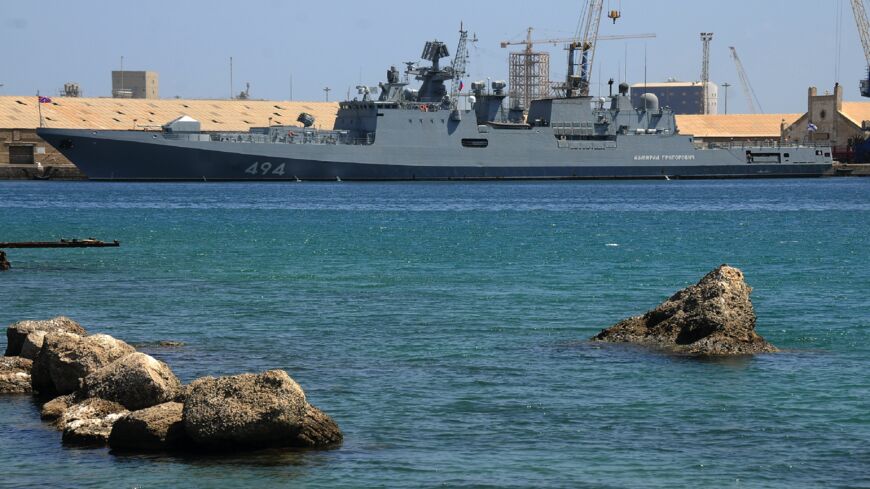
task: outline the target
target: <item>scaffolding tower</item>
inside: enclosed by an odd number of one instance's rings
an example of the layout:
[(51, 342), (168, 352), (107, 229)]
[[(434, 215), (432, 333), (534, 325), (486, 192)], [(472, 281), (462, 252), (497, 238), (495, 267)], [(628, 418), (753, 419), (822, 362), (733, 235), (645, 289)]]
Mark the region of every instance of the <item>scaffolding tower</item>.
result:
[(545, 98), (550, 95), (550, 83), (549, 79), (550, 67), (549, 53), (532, 51), (528, 47), (525, 51), (509, 53), (509, 84), (510, 90), (509, 94), (512, 107), (527, 110), (533, 100)]

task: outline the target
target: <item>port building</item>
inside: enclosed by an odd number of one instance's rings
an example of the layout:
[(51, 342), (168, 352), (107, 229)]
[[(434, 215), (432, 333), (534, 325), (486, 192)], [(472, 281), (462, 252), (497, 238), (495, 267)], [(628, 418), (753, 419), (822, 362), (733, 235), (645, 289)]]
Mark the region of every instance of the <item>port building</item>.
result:
[(638, 107), (642, 106), (641, 97), (644, 93), (650, 93), (657, 96), (661, 107), (668, 107), (676, 114), (690, 114), (701, 115), (705, 114), (705, 96), (708, 102), (708, 114), (718, 114), (718, 87), (715, 83), (667, 81), (669, 82), (643, 83), (634, 84), (629, 88), (633, 106)]
[(836, 160), (843, 161), (856, 161), (867, 162), (870, 158), (870, 141), (870, 102), (851, 102), (843, 100), (843, 86), (836, 84), (833, 91), (819, 94), (816, 87), (809, 87), (807, 101), (808, 111), (783, 130), (783, 138), (788, 141), (799, 142), (809, 142), (831, 145)]
[(151, 71), (112, 71), (112, 97), (117, 98), (150, 99), (159, 99), (159, 92), (158, 73)]

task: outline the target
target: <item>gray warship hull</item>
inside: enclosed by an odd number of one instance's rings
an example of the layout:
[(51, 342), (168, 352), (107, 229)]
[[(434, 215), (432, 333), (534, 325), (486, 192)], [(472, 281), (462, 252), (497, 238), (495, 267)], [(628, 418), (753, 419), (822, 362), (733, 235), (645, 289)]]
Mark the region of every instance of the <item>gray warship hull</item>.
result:
[[(204, 133), (199, 122), (183, 115), (167, 124), (159, 131), (95, 131), (40, 128), (37, 133), (94, 180), (422, 180), (511, 179), (799, 177), (821, 176), (832, 166), (830, 148), (782, 144), (718, 146), (696, 142), (691, 135), (680, 134), (672, 109), (660, 106), (654, 94), (642, 94), (642, 107), (633, 107), (627, 82), (619, 84), (619, 93), (605, 98), (590, 98), (581, 87), (588, 87), (588, 70), (581, 77), (574, 77), (576, 43), (570, 44), (569, 67), (564, 96), (533, 100), (527, 110), (507, 104), (506, 82), (471, 82), (471, 92), (463, 95), (467, 32), (461, 29), (458, 53), (449, 67), (439, 61), (450, 54), (441, 41), (427, 42), (421, 56), (431, 67), (409, 63), (403, 80), (395, 66), (387, 70), (386, 82), (375, 87), (357, 86), (361, 98), (340, 103), (331, 130), (314, 129), (314, 117), (303, 112), (297, 119), (305, 127), (277, 126), (250, 128), (248, 132)], [(408, 87), (412, 79), (422, 82), (417, 90)]]
[(245, 141), (244, 136), (211, 135), (207, 138), (140, 131), (97, 131), (40, 128), (37, 133), (94, 180), (401, 180), (524, 179), (564, 179), (814, 177), (822, 175), (831, 168), (830, 150), (797, 146), (736, 146), (698, 149), (690, 137), (677, 135), (624, 135), (616, 142), (608, 141), (580, 144), (555, 138), (550, 130), (490, 129), (482, 135), (475, 124), (472, 131), (438, 129), (449, 121), (430, 113), (422, 117), (417, 113), (408, 125), (417, 125), (414, 138), (409, 138), (405, 132), (380, 131), (375, 143), (363, 145), (322, 144), (295, 144)]

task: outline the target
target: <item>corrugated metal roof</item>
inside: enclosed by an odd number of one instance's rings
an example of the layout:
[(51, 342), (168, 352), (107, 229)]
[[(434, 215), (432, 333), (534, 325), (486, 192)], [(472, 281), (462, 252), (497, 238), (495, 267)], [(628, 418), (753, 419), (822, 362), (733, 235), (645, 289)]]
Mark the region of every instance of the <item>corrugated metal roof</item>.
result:
[[(42, 103), (42, 113), (47, 127), (58, 128), (73, 128), (127, 130), (146, 127), (158, 127), (182, 115), (186, 115), (200, 121), (204, 131), (244, 131), (253, 126), (267, 126), (271, 117), (273, 124), (295, 125), (299, 112), (307, 112), (315, 116), (317, 127), (332, 128), (338, 107), (336, 102), (269, 101), (257, 100), (213, 100), (81, 98), (52, 97), (52, 103)], [(0, 101), (0, 129), (20, 129), (35, 128), (39, 126), (38, 103), (36, 96), (1, 96)]]
[(804, 114), (728, 114), (726, 115), (675, 115), (680, 134), (691, 135), (701, 138), (779, 138), (783, 119), (788, 127)]

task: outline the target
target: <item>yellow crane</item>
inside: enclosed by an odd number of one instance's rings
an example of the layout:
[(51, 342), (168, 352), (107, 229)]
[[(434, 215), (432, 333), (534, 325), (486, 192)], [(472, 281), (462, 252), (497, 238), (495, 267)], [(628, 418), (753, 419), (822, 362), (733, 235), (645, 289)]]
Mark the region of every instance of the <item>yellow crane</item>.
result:
[[(550, 44), (555, 45), (562, 44), (566, 44), (579, 41), (578, 38), (535, 39), (530, 39), (533, 28), (529, 26), (526, 39), (518, 41), (501, 41), (500, 45), (503, 49), (513, 45), (525, 45), (527, 51), (531, 51), (533, 45), (540, 44)], [(642, 34), (614, 35), (602, 36), (597, 37), (599, 41), (619, 40), (630, 39), (642, 39), (657, 38), (656, 34), (652, 33), (644, 33)]]
[[(531, 100), (537, 97), (547, 96), (544, 90), (549, 91), (549, 82), (544, 83), (548, 88), (540, 87), (542, 76), (549, 80), (548, 73), (544, 74), (538, 71), (549, 71), (549, 61), (542, 61), (542, 56), (549, 57), (544, 53), (534, 53), (533, 46), (540, 44), (556, 44), (579, 45), (580, 40), (575, 38), (532, 39), (533, 27), (528, 27), (526, 39), (515, 41), (503, 41), (499, 44), (503, 49), (512, 46), (521, 45), (525, 47), (524, 52), (516, 54), (519, 62), (512, 62), (510, 68), (511, 91), (515, 106), (527, 109)], [(604, 41), (630, 39), (647, 39), (657, 37), (654, 33), (599, 36), (598, 41)], [(542, 63), (540, 70), (537, 66)]]

